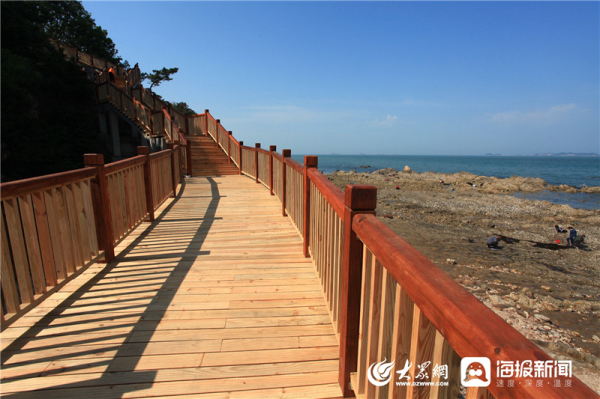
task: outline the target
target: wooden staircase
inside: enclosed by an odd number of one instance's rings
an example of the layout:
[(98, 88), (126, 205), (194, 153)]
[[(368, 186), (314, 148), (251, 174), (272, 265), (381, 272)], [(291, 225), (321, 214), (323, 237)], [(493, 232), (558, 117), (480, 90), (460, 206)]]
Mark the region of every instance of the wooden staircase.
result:
[(228, 158), (221, 148), (217, 146), (212, 138), (205, 136), (186, 136), (186, 139), (191, 142), (192, 176), (210, 176), (233, 175), (239, 174), (239, 170), (233, 162), (228, 162)]
[(110, 99), (105, 103), (109, 104), (121, 115), (131, 124), (134, 125), (142, 131), (145, 135), (152, 137), (156, 137), (157, 135), (152, 134), (151, 129), (140, 122), (136, 117), (133, 111), (129, 110), (125, 110), (120, 107), (112, 98), (108, 98)]

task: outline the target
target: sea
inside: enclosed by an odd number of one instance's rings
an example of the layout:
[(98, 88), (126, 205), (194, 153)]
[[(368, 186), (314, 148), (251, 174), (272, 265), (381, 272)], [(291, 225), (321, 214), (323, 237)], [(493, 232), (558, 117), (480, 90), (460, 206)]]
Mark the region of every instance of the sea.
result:
[[(535, 177), (545, 180), (548, 184), (557, 185), (563, 184), (579, 188), (586, 186), (600, 186), (600, 157), (556, 156), (428, 156), (406, 155), (318, 155), (318, 168), (325, 174), (331, 173), (338, 170), (342, 171), (371, 172), (386, 168), (393, 168), (400, 171), (406, 166), (417, 172), (455, 173), (465, 171), (475, 175), (492, 176), (500, 178), (507, 178), (512, 176)], [(600, 195), (580, 193), (573, 194), (545, 191), (537, 194), (525, 193), (516, 193), (515, 196), (533, 200), (544, 200), (557, 204), (568, 204), (574, 208), (585, 209), (600, 209)], [(295, 159), (303, 164), (303, 155), (292, 155)]]

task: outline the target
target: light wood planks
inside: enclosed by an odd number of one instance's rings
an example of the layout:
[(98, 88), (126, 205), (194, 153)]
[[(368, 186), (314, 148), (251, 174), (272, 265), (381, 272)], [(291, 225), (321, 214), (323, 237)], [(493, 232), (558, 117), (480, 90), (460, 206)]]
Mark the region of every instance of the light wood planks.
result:
[(2, 312), (2, 328), (8, 325), (52, 292), (52, 288), (90, 263), (99, 255), (91, 197), (89, 180), (79, 180), (47, 189), (12, 197), (8, 196), (2, 200), (2, 282), (3, 299)]
[[(160, 207), (156, 223), (141, 225), (121, 242), (115, 251), (117, 258), (107, 266), (92, 267), (16, 322), (2, 334), (2, 391), (4, 395), (19, 394), (31, 398), (192, 397), (196, 398), (251, 397), (341, 397), (341, 392), (337, 381), (339, 348), (319, 282), (311, 262), (302, 256), (302, 242), (290, 220), (281, 216), (281, 205), (265, 188), (244, 176), (187, 179), (183, 196), (176, 201), (169, 199)], [(71, 228), (77, 228), (76, 217)], [(132, 222), (123, 220), (125, 227)], [(76, 201), (80, 194), (73, 192)]]

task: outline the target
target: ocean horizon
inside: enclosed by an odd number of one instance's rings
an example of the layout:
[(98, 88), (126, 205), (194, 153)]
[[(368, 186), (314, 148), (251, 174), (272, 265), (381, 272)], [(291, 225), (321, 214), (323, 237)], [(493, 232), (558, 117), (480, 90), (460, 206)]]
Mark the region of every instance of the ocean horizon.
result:
[[(463, 171), (478, 175), (505, 178), (516, 176), (540, 178), (553, 185), (559, 185), (564, 184), (575, 187), (590, 186), (600, 186), (600, 157), (532, 156), (489, 156), (485, 155), (475, 156), (451, 155), (339, 155), (317, 155), (319, 162), (318, 169), (327, 174), (338, 170), (342, 171), (371, 172), (386, 168), (391, 168), (401, 171), (406, 165), (416, 172), (456, 173)], [(304, 155), (291, 155), (296, 161), (303, 162)]]
[[(441, 156), (427, 155), (318, 155), (318, 169), (326, 174), (341, 171), (371, 172), (386, 168), (391, 168), (401, 171), (407, 166), (417, 173), (431, 172), (452, 174), (463, 171), (478, 175), (505, 178), (516, 176), (540, 178), (552, 185), (566, 185), (578, 188), (585, 186), (600, 186), (600, 157), (558, 156), (461, 156), (445, 155)], [(558, 204), (568, 204), (575, 208), (592, 209), (600, 209), (600, 196), (596, 194), (572, 194), (545, 192), (541, 194), (516, 195), (522, 198), (544, 200)], [(291, 155), (296, 160), (303, 163), (303, 155)]]

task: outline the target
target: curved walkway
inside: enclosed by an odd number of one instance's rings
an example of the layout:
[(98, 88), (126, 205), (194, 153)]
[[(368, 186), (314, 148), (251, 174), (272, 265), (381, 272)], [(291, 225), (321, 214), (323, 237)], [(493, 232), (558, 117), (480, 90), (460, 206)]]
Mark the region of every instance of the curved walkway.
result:
[(281, 216), (281, 204), (262, 186), (243, 176), (188, 178), (178, 198), (165, 202), (154, 224), (144, 223), (119, 245), (117, 258), (108, 265), (93, 265), (77, 278), (2, 333), (2, 396), (25, 398), (126, 398), (157, 397), (198, 398), (339, 397), (341, 393), (338, 383), (338, 344), (312, 262), (302, 256), (302, 241), (291, 221)]

